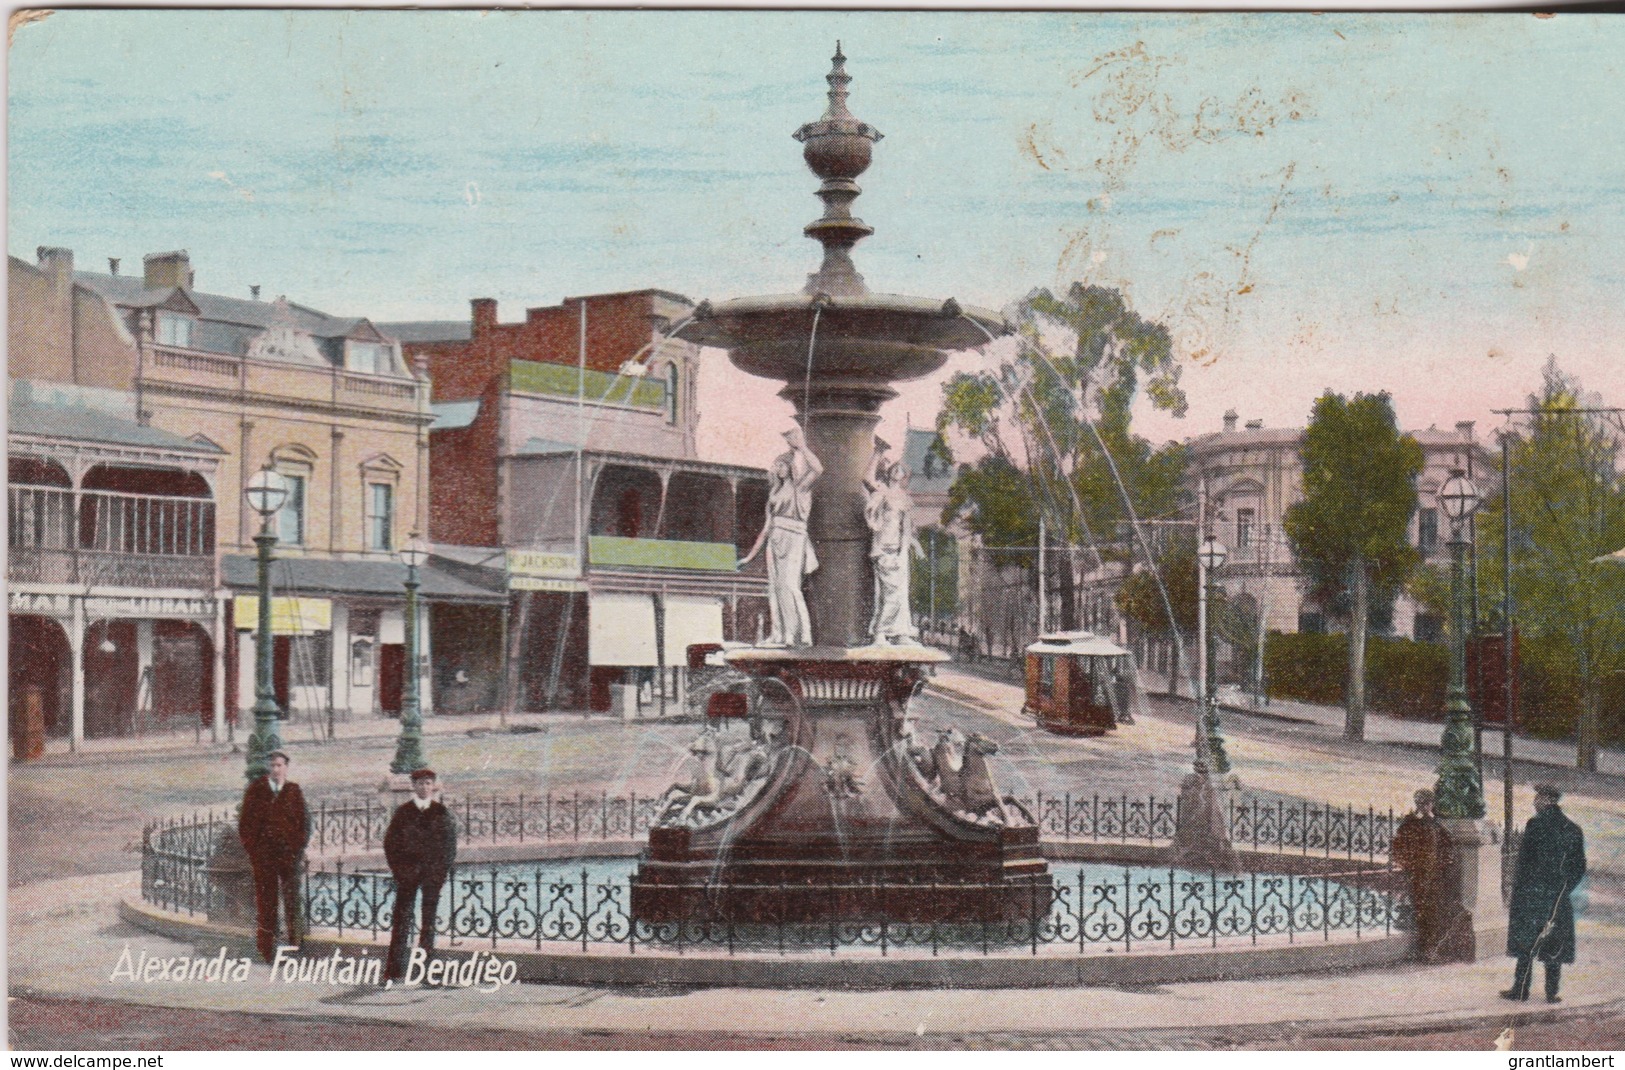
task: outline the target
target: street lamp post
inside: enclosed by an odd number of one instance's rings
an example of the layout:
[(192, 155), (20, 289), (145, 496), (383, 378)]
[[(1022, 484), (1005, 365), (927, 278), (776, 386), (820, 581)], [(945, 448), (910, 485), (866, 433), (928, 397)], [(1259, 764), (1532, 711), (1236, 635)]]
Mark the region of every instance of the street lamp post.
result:
[(1436, 498), (1451, 523), (1451, 590), (1452, 598), (1450, 683), (1446, 703), (1447, 723), (1442, 735), (1441, 754), (1436, 790), (1438, 815), (1442, 818), (1483, 818), (1485, 807), (1480, 776), (1474, 754), (1474, 736), (1472, 718), (1465, 687), (1465, 558), (1468, 545), (1463, 536), (1465, 524), (1481, 503), (1480, 491), (1461, 469), (1454, 469)]
[(1201, 592), (1202, 628), (1205, 644), (1204, 707), (1199, 728), (1198, 756), (1204, 752), (1211, 771), (1216, 774), (1228, 774), (1231, 769), (1220, 732), (1217, 696), (1216, 641), (1209, 614), (1217, 593), (1217, 587), (1213, 582), (1214, 573), (1226, 563), (1228, 551), (1222, 542), (1210, 535), (1203, 540), (1198, 552), (1198, 560), (1201, 567)]
[(287, 482), (267, 465), (250, 478), (243, 494), (250, 508), (262, 517), (261, 529), (253, 538), (257, 548), (257, 610), (254, 728), (248, 740), (245, 776), (253, 781), (268, 772), (268, 755), (282, 746), (278, 728), (280, 710), (275, 699), (272, 653), (272, 610), (269, 576), (273, 548), (278, 540), (271, 528), (271, 521), (288, 496)]
[(396, 753), (389, 769), (395, 774), (407, 774), (428, 766), (422, 750), (422, 718), (419, 691), (419, 663), (417, 624), (417, 593), (419, 586), (418, 569), (428, 558), (429, 550), (415, 531), (399, 552), (400, 559), (408, 567), (405, 582), (405, 620), (406, 670), (404, 684), (400, 734)]

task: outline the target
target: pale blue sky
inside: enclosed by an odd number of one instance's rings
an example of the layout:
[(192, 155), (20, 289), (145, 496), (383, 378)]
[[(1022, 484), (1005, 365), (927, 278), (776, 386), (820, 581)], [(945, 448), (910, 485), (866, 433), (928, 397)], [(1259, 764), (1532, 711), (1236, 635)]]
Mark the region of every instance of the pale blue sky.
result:
[[(821, 114), (827, 61), (838, 36), (849, 57), (853, 112), (885, 132), (856, 211), (878, 231), (856, 254), (872, 288), (1000, 307), (1030, 289), (1081, 279), (1123, 286), (1139, 311), (1170, 323), (1189, 362), (1190, 419), (1146, 423), (1160, 438), (1214, 430), (1225, 407), (1278, 424), (1301, 423), (1320, 389), (1392, 389), (1407, 425), (1490, 419), (1489, 407), (1520, 402), (1549, 352), (1615, 403), (1624, 403), (1625, 123), (1619, 106), (1625, 24), (1612, 17), (897, 13), (64, 11), (18, 31), (9, 58), (9, 252), (30, 259), (37, 244), (71, 246), (82, 267), (102, 270), (111, 255), (136, 272), (144, 252), (189, 249), (202, 289), (246, 296), (250, 283), (333, 312), (382, 319), (464, 318), (470, 296), (499, 297), (504, 319), (575, 294), (657, 286), (710, 299), (798, 289), (818, 255), (799, 230), (820, 211), (791, 131)], [(712, 455), (747, 460), (760, 439), (740, 433), (707, 439)], [(911, 387), (887, 419), (929, 416), (932, 387)], [(720, 412), (720, 368), (707, 376), (708, 415)]]

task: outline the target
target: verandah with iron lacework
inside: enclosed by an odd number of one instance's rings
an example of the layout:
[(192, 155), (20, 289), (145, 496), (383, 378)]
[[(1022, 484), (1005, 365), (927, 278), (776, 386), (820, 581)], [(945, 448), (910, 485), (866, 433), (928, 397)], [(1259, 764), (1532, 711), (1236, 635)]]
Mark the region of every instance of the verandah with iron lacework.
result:
[[(830, 905), (826, 919), (794, 921), (766, 916), (748, 923), (721, 921), (702, 908), (677, 921), (652, 922), (633, 917), (629, 908), (632, 858), (610, 852), (551, 859), (460, 864), (443, 897), (435, 928), (455, 947), (472, 941), (497, 947), (510, 940), (550, 949), (779, 954), (1055, 954), (1188, 947), (1226, 948), (1310, 940), (1345, 941), (1392, 935), (1409, 908), (1386, 858), (1396, 819), (1392, 812), (1252, 799), (1231, 804), (1227, 816), (1235, 845), (1263, 868), (1239, 873), (1185, 871), (1165, 864), (1090, 862), (1077, 868), (1055, 860), (1055, 886), (1022, 911), (972, 918), (904, 922), (843, 912), (851, 887), (819, 885)], [(311, 927), (340, 934), (389, 932), (394, 887), (381, 862), (354, 858), (379, 851), (390, 808), (368, 800), (314, 806), (311, 855), (336, 861), (314, 867), (304, 878), (304, 908)], [(656, 796), (563, 795), (453, 799), (463, 846), (598, 844), (624, 848), (648, 830), (657, 817)], [(1142, 852), (1171, 844), (1179, 813), (1176, 800), (1066, 795), (1022, 799), (1047, 838), (1061, 845), (1132, 845)], [(161, 908), (191, 914), (219, 911), (220, 894), (206, 870), (213, 842), (232, 827), (229, 813), (150, 825), (143, 838), (143, 898)], [(932, 886), (922, 882), (880, 885), (910, 894)], [(1313, 859), (1312, 872), (1264, 871), (1302, 868)]]

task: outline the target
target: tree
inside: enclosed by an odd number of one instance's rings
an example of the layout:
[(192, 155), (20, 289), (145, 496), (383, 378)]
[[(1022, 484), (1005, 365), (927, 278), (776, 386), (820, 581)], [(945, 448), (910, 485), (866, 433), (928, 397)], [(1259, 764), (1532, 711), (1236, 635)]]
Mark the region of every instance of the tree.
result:
[[(1153, 404), (1181, 416), (1186, 406), (1168, 330), (1135, 314), (1118, 291), (1078, 283), (1060, 299), (1047, 290), (1034, 291), (1016, 309), (1017, 338), (1014, 348), (992, 370), (954, 375), (945, 385), (938, 430), (969, 439), (980, 456), (961, 466), (944, 512), (944, 523), (962, 516), (1000, 565), (1017, 564), (1035, 574), (1039, 516), (1043, 518), (1047, 544), (1063, 548), (1091, 546), (1096, 563), (1124, 549), (1109, 545), (1128, 516), (1174, 512), (1181, 499), (1185, 451), (1175, 443), (1159, 449), (1130, 432), (1130, 412), (1142, 381)], [(1077, 563), (1069, 553), (1060, 553), (1055, 573), (1063, 628), (1078, 627)]]
[(1299, 565), (1308, 576), (1316, 599), (1331, 609), (1346, 595), (1349, 644), (1345, 737), (1363, 740), (1365, 717), (1365, 653), (1373, 596), (1389, 602), (1417, 565), (1420, 556), (1408, 541), (1408, 526), (1416, 507), (1416, 482), (1423, 465), (1423, 452), (1413, 437), (1399, 433), (1389, 394), (1356, 394), (1352, 401), (1330, 391), (1317, 400), (1303, 441), (1304, 498), (1287, 509), (1282, 523)]
[[(1625, 434), (1605, 413), (1575, 411), (1602, 407), (1599, 398), (1586, 395), (1579, 382), (1563, 373), (1553, 359), (1545, 366), (1541, 391), (1527, 400), (1534, 413), (1526, 434), (1513, 440), (1511, 452), (1514, 617), (1525, 638), (1557, 640), (1557, 675), (1567, 677), (1580, 701), (1576, 727), (1578, 768), (1594, 772), (1601, 734), (1619, 735), (1620, 724), (1603, 724), (1603, 689), (1615, 675), (1625, 671), (1625, 566), (1599, 558), (1625, 546), (1625, 481), (1620, 470)], [(1505, 496), (1498, 490), (1480, 514), (1480, 544), (1486, 561), (1501, 561)], [(1491, 604), (1501, 604), (1501, 568), (1480, 569), (1480, 590)]]

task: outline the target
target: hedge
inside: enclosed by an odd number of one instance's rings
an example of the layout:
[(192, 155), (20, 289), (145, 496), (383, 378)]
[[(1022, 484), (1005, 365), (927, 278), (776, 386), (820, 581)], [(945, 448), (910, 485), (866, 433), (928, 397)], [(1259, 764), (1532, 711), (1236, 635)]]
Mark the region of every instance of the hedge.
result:
[[(1442, 722), (1449, 673), (1449, 647), (1443, 643), (1424, 643), (1372, 635), (1366, 644), (1368, 708), (1407, 718)], [(1523, 732), (1541, 738), (1573, 738), (1582, 697), (1573, 650), (1559, 637), (1528, 637), (1521, 643), (1520, 710)], [(1344, 634), (1270, 633), (1265, 646), (1265, 672), (1270, 695), (1325, 705), (1345, 704), (1348, 636)], [(1599, 726), (1603, 743), (1625, 742), (1625, 674), (1616, 674), (1604, 681)]]

